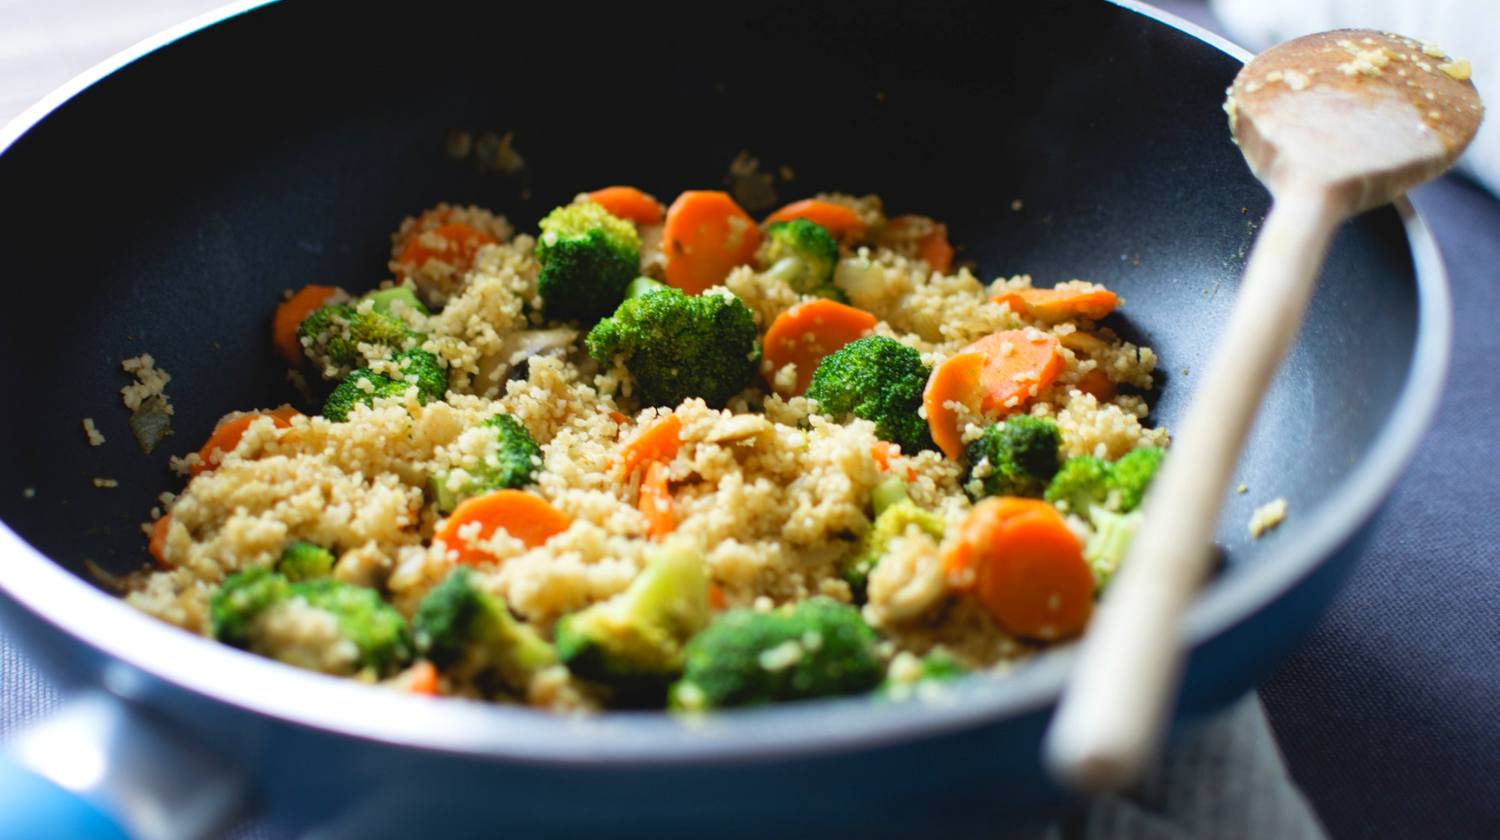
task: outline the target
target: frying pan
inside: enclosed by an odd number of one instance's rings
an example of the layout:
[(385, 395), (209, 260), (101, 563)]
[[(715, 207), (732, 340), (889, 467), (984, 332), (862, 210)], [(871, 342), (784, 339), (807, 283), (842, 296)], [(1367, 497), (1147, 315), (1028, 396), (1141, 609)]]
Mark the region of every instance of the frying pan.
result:
[[(529, 229), (550, 208), (586, 188), (629, 182), (661, 196), (717, 185), (739, 151), (796, 172), (783, 200), (830, 190), (879, 192), (890, 209), (939, 217), (986, 277), (1029, 271), (1042, 286), (1078, 276), (1107, 284), (1127, 301), (1111, 325), (1161, 355), (1152, 421), (1171, 425), (1214, 341), (1267, 197), (1230, 143), (1219, 104), (1244, 52), (1147, 7), (1075, 0), (1030, 5), (954, 2), (870, 6), (777, 2), (712, 6), (451, 2), (421, 4), (240, 4), (175, 30), (62, 90), (0, 134), (0, 273), (7, 281), (0, 322), (10, 401), (0, 418), (0, 611), (8, 631), (76, 700), (13, 751), (63, 787), (8, 765), (0, 789), (47, 819), (111, 820), (133, 832), (204, 829), (233, 801), (248, 801), (275, 825), (345, 836), (494, 832), (545, 835), (956, 831), (1067, 804), (1040, 766), (1037, 747), (1071, 659), (1063, 648), (1003, 675), (961, 681), (943, 703), (877, 703), (860, 698), (733, 712), (694, 725), (648, 712), (562, 718), (526, 709), (404, 696), (296, 670), (188, 635), (137, 613), (95, 585), (87, 564), (124, 574), (147, 563), (140, 527), (159, 492), (176, 487), (166, 456), (195, 448), (223, 412), (297, 399), (268, 343), (268, 316), (282, 289), (313, 281), (366, 289), (383, 278), (388, 233), (402, 216), (441, 201), (484, 204)], [(1177, 731), (1247, 691), (1319, 616), (1432, 415), (1447, 365), (1450, 315), (1443, 269), (1421, 220), (1404, 204), (1362, 215), (1338, 235), (1300, 338), (1265, 402), (1239, 473), (1250, 492), (1227, 497), (1218, 538), (1224, 565), (1192, 611), (1182, 640), (1192, 652), (1175, 718)], [(176, 435), (149, 457), (133, 445), (119, 401), (120, 360), (147, 351), (170, 373)], [(527, 167), (521, 176), (481, 171), (444, 153), (453, 129), (512, 134)], [(1280, 495), (1291, 502), (1287, 524), (1256, 542), (1244, 528), (1253, 507)], [(109, 442), (90, 448), (78, 424), (92, 416)], [(95, 489), (94, 476), (118, 478), (118, 489)]]

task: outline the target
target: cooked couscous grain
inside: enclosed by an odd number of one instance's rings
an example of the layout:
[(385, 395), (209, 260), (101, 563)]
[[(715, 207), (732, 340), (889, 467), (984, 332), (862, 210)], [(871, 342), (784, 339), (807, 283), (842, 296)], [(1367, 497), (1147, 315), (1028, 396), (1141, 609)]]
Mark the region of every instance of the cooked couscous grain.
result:
[(103, 445), (106, 441), (104, 435), (96, 428), (95, 421), (90, 417), (85, 417), (82, 421), (82, 425), (88, 444), (95, 447)]
[[(391, 271), (433, 311), (395, 306), (409, 350), (357, 342), (366, 377), (350, 376), (359, 397), (341, 423), (320, 414), (250, 414), (210, 463), (193, 451), (172, 463), (189, 481), (180, 494), (165, 494), (146, 526), (157, 569), (131, 578), (130, 604), (195, 633), (221, 635), (209, 608), (223, 586), (249, 570), (278, 570), (291, 546), (309, 544), (332, 553), (322, 586), (374, 590), (409, 623), (436, 608), (429, 597), (462, 566), (477, 599), (491, 598), (549, 649), (562, 619), (628, 600), (662, 557), (662, 510), (673, 548), (700, 563), (714, 614), (791, 621), (782, 608), (802, 604), (854, 604), (882, 673), (909, 672), (917, 658), (938, 647), (964, 668), (1000, 668), (1037, 650), (1039, 636), (1007, 625), (969, 586), (975, 575), (952, 566), (955, 540), (977, 508), (961, 486), (971, 465), (931, 448), (902, 449), (881, 438), (880, 418), (826, 416), (817, 402), (795, 394), (795, 366), (772, 372), (777, 394), (757, 374), (720, 408), (692, 395), (674, 405), (641, 405), (630, 357), (590, 357), (589, 324), (548, 322), (538, 284), (546, 255), (504, 219), (479, 208), (441, 205), (401, 224), (392, 238)], [(1056, 430), (1054, 461), (1090, 455), (1110, 463), (1135, 450), (1166, 446), (1167, 432), (1144, 425), (1157, 357), (1084, 316), (1029, 321), (996, 297), (1032, 288), (1026, 275), (984, 283), (967, 268), (936, 270), (921, 258), (923, 242), (946, 231), (933, 220), (908, 216), (891, 231), (879, 198), (826, 194), (817, 200), (859, 220), (865, 238), (842, 242), (831, 280), (839, 295), (876, 318), (872, 333), (915, 350), (923, 365), (934, 368), (994, 332), (1018, 329), (1024, 345), (1056, 347), (1055, 367), (1008, 372), (1006, 380), (1027, 385), (1003, 407), (959, 397), (944, 403), (966, 444), (1012, 413), (1046, 419)], [(438, 693), (526, 702), (559, 710), (613, 705), (613, 689), (570, 659), (558, 638), (558, 658), (523, 671), (476, 672), (474, 651), (461, 667), (432, 653), (439, 678), (388, 677), (391, 688), (435, 685)], [(341, 624), (293, 597), (249, 620), (258, 650), (300, 667), (377, 678)], [(710, 291), (743, 303), (759, 334), (807, 297), (761, 264), (729, 268)], [(851, 562), (880, 528), (873, 504), (895, 476), (907, 503), (937, 524), (930, 529), (912, 524), (889, 532), (867, 577), (851, 577)], [(755, 654), (758, 669), (780, 675), (818, 667), (836, 638), (818, 629), (780, 640)], [(465, 506), (513, 492), (550, 508), (557, 526), (534, 538), (516, 521), (496, 527)], [(485, 484), (506, 455), (493, 418), (504, 415), (536, 443), (520, 486)], [(680, 256), (662, 249), (666, 223), (639, 223), (639, 274), (659, 280), (675, 277)], [(160, 394), (170, 378), (146, 354), (124, 363), (138, 381), (122, 391), (128, 407)], [(447, 374), (446, 395), (422, 394), (409, 352), (430, 353)], [(647, 457), (652, 469), (626, 469), (628, 451), (673, 430)], [(394, 299), (339, 295), (337, 301), (367, 315)], [(666, 503), (642, 504), (653, 480), (669, 494)], [(1075, 280), (1057, 288), (1082, 294), (1098, 287)], [(707, 697), (697, 685), (682, 689), (687, 703)], [(1088, 534), (1088, 522), (1074, 515), (1068, 525)], [(929, 424), (928, 408), (909, 408)]]
[(1284, 520), (1287, 514), (1288, 504), (1286, 498), (1278, 498), (1258, 507), (1253, 513), (1248, 524), (1248, 529), (1252, 538), (1259, 539), (1267, 532), (1279, 526)]

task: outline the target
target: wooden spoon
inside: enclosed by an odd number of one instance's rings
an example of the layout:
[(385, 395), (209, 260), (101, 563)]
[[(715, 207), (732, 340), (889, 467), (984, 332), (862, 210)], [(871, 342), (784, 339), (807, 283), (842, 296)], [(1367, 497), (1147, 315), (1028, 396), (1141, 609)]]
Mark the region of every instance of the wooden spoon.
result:
[(1252, 169), (1275, 199), (1254, 248), (1219, 347), (1177, 431), (1172, 448), (1145, 504), (1145, 521), (1083, 642), (1067, 693), (1047, 735), (1046, 754), (1054, 773), (1071, 786), (1089, 792), (1116, 790), (1132, 782), (1155, 755), (1179, 682), (1184, 651), (1179, 622), (1206, 575), (1219, 508), (1265, 389), (1294, 338), (1333, 232), (1350, 215), (1388, 203), (1449, 168), (1473, 138), (1483, 114), (1480, 99), (1469, 79), (1468, 63), (1451, 59), (1436, 48), (1402, 36), (1362, 30), (1342, 30), (1298, 38), (1261, 53), (1238, 73), (1225, 104), (1232, 133)]

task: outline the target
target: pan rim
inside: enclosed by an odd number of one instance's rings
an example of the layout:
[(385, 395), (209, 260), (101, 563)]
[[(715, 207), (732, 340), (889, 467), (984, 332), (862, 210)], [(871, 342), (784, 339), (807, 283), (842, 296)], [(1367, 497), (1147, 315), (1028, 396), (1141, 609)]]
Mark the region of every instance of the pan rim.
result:
[[(859, 698), (770, 707), (690, 721), (654, 713), (615, 712), (567, 718), (538, 710), (369, 690), (352, 682), (301, 671), (206, 640), (154, 620), (63, 569), (0, 522), (0, 592), (44, 622), (109, 657), (192, 694), (284, 723), (368, 742), (476, 758), (555, 766), (639, 766), (693, 763), (747, 763), (875, 749), (993, 724), (1045, 709), (1059, 697), (1074, 654), (1070, 647), (1047, 652), (1013, 673), (964, 681), (933, 703), (878, 704)], [(1299, 523), (1276, 556), (1244, 569), (1194, 602), (1184, 628), (1184, 641), (1191, 649), (1233, 627), (1314, 572), (1374, 515), (1429, 428), (1445, 385), (1452, 339), (1452, 314), (1445, 268), (1428, 227), (1406, 198), (1394, 205), (1403, 225), (1413, 264), (1419, 318), (1406, 383), (1365, 458), (1328, 498), (1317, 521)], [(275, 0), (237, 0), (144, 40), (80, 74), (0, 128), (0, 154), (55, 109), (109, 75), (158, 49), (221, 22), (270, 4)], [(1166, 12), (1134, 0), (1110, 0), (1114, 5), (1180, 31), (1243, 62), (1252, 54), (1233, 43)], [(106, 685), (121, 695), (134, 696), (133, 679)]]

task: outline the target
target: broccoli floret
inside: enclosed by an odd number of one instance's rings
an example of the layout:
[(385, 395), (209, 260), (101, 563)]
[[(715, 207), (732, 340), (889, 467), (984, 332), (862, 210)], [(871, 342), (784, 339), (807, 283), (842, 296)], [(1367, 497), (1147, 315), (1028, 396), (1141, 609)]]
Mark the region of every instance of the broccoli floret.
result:
[(877, 637), (855, 608), (822, 596), (769, 612), (738, 608), (721, 615), (688, 643), (683, 677), (670, 689), (671, 708), (692, 711), (861, 693), (878, 686), (884, 671), (877, 649)]
[(1024, 415), (1018, 415), (987, 427), (981, 436), (968, 445), (965, 455), (968, 470), (963, 481), (963, 487), (974, 500), (989, 496), (1041, 497), (1060, 466), (1059, 451), (1062, 441), (1057, 425), (1052, 420)]
[(554, 628), (559, 656), (575, 675), (609, 687), (615, 704), (659, 703), (671, 678), (683, 669), (685, 644), (709, 622), (708, 581), (703, 557), (697, 551), (674, 546), (660, 548), (626, 591), (613, 598), (562, 618)]
[(400, 285), (385, 289), (375, 290), (364, 295), (362, 299), (370, 301), (375, 311), (380, 314), (395, 317), (393, 310), (397, 304), (425, 316), (431, 314), (427, 308), (418, 298), (410, 286)]
[(1122, 457), (1111, 466), (1111, 488), (1119, 493), (1119, 511), (1128, 512), (1137, 508), (1140, 504), (1165, 455), (1164, 450), (1152, 447), (1133, 450)]
[(893, 479), (878, 486), (871, 494), (877, 516), (870, 529), (864, 534), (858, 549), (842, 571), (842, 576), (849, 585), (857, 600), (863, 600), (869, 574), (887, 552), (890, 542), (905, 533), (912, 525), (940, 541), (946, 529), (942, 518), (919, 507), (907, 497), (903, 483), (898, 479)]
[(332, 571), (336, 559), (330, 551), (313, 543), (299, 540), (288, 545), (283, 551), (276, 565), (276, 570), (292, 582), (315, 579), (328, 576)]
[(878, 437), (899, 444), (907, 453), (934, 448), (927, 421), (918, 414), (930, 371), (916, 350), (884, 336), (869, 336), (854, 341), (824, 358), (813, 374), (806, 396), (817, 405), (818, 412), (843, 422), (850, 415), (875, 422)]
[(1133, 451), (1112, 464), (1091, 456), (1074, 457), (1065, 462), (1047, 487), (1044, 498), (1064, 511), (1087, 517), (1096, 505), (1112, 512), (1127, 513), (1139, 505), (1164, 455), (1163, 449), (1147, 448)]
[(751, 311), (735, 296), (721, 291), (691, 296), (672, 288), (650, 289), (621, 303), (612, 316), (600, 321), (589, 333), (585, 342), (590, 356), (607, 366), (619, 356), (635, 381), (634, 393), (643, 406), (676, 406), (688, 397), (700, 397), (711, 407), (721, 407), (734, 395), (750, 384), (760, 363), (756, 329)]
[(397, 350), (412, 346), (423, 338), (421, 334), (409, 328), (405, 322), (375, 308), (361, 309), (349, 305), (340, 304), (320, 307), (302, 321), (298, 331), (308, 358), (326, 368), (343, 370), (362, 365), (368, 360), (358, 349), (361, 343), (387, 347)]
[(257, 567), (228, 576), (210, 598), (210, 619), (212, 635), (217, 639), (233, 646), (245, 648), (250, 646), (252, 626), (256, 617), (268, 608), (285, 600), (288, 596), (290, 584), (286, 577), (267, 567)]
[[(411, 661), (413, 652), (406, 620), (374, 590), (326, 578), (292, 583), (283, 575), (266, 568), (257, 568), (230, 576), (210, 599), (210, 614), (213, 636), (225, 642), (298, 667), (338, 674), (367, 673), (375, 677), (389, 676)], [(319, 632), (314, 622), (311, 630), (288, 631), (277, 624), (278, 611), (305, 610), (329, 616), (337, 634), (331, 637)], [(303, 614), (288, 619), (304, 626), (310, 623)], [(355, 652), (352, 658), (344, 650), (350, 644)]]
[(451, 484), (448, 471), (435, 472), (429, 482), (439, 513), (447, 515), (463, 500), (495, 490), (506, 488), (518, 489), (532, 483), (542, 456), (540, 448), (524, 425), (509, 414), (497, 414), (484, 422), (483, 426), (494, 430), (497, 442), (493, 460), (487, 458), (473, 469), (468, 470), (468, 478), (455, 488)]
[(759, 254), (765, 273), (784, 281), (796, 292), (847, 302), (847, 295), (833, 284), (833, 277), (838, 258), (838, 243), (825, 227), (805, 219), (796, 219), (791, 221), (774, 223), (767, 228), (767, 237)]
[(1057, 506), (1064, 511), (1086, 517), (1092, 506), (1105, 504), (1108, 498), (1110, 472), (1108, 463), (1094, 456), (1081, 456), (1068, 459), (1063, 463), (1048, 485), (1044, 493), (1045, 500)]
[(355, 369), (329, 394), (322, 411), (323, 416), (336, 422), (344, 422), (356, 404), (372, 405), (377, 398), (403, 396), (412, 385), (416, 385), (418, 401), (422, 404), (444, 398), (447, 390), (447, 374), (435, 355), (420, 349), (412, 349), (395, 354), (391, 359), (405, 375), (400, 380), (363, 368)]
[(914, 657), (906, 661), (916, 667), (897, 668), (900, 658), (893, 665), (887, 678), (880, 687), (880, 694), (890, 699), (903, 699), (921, 691), (923, 685), (947, 683), (969, 674), (969, 670), (959, 663), (943, 648), (935, 648), (913, 663)]
[(1120, 565), (1128, 548), (1144, 519), (1144, 514), (1138, 510), (1125, 514), (1115, 513), (1096, 506), (1092, 508), (1090, 518), (1094, 531), (1085, 545), (1084, 558), (1094, 576), (1096, 594), (1101, 592), (1110, 581)]
[(462, 674), (470, 678), (497, 678), (503, 687), (513, 692), (523, 692), (534, 674), (558, 662), (556, 652), (532, 627), (514, 619), (502, 599), (477, 588), (471, 570), (460, 566), (424, 596), (414, 615), (413, 624), (416, 650), (445, 672)]
[(593, 201), (558, 207), (540, 222), (541, 233), (536, 246), (536, 255), (540, 265), (537, 287), (549, 316), (557, 320), (576, 320), (590, 324), (610, 312), (622, 298), (625, 288), (640, 270), (640, 239), (633, 225), (612, 215)]

